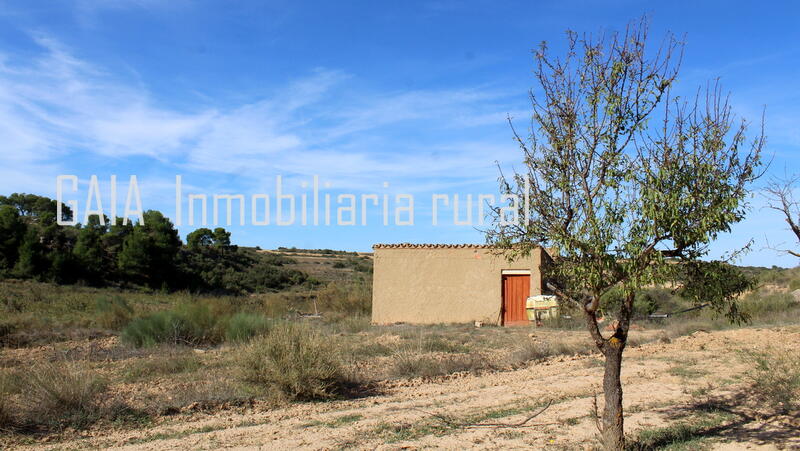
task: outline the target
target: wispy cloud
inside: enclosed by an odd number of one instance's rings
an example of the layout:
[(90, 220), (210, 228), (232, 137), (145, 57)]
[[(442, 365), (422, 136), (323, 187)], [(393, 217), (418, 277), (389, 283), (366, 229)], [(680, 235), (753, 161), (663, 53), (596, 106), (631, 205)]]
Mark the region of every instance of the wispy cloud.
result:
[(277, 173), (347, 177), (353, 185), (390, 177), (394, 179), (429, 177), (452, 178), (471, 177), (490, 168), (496, 159), (514, 146), (501, 146), (484, 132), (501, 130), (513, 92), (488, 86), (391, 92), (372, 92), (358, 88), (355, 77), (338, 71), (322, 68), (288, 83), (273, 96), (233, 107), (201, 107), (187, 112), (161, 106), (143, 86), (125, 80), (77, 57), (57, 41), (45, 35), (33, 35), (41, 50), (32, 60), (15, 55), (0, 55), (0, 130), (6, 138), (0, 162), (18, 165), (50, 161), (58, 153), (68, 152), (75, 160), (88, 153), (106, 158), (146, 157), (175, 168), (208, 173), (233, 174), (252, 181)]

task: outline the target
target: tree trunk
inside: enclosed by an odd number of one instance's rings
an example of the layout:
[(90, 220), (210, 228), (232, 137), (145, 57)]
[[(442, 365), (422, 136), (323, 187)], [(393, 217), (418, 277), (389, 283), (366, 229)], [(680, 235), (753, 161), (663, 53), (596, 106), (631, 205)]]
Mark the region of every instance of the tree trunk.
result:
[(605, 355), (605, 368), (603, 384), (605, 403), (602, 418), (602, 437), (604, 450), (622, 450), (624, 445), (623, 410), (622, 401), (623, 395), (621, 383), (621, 371), (622, 355), (625, 342), (615, 335), (608, 340)]

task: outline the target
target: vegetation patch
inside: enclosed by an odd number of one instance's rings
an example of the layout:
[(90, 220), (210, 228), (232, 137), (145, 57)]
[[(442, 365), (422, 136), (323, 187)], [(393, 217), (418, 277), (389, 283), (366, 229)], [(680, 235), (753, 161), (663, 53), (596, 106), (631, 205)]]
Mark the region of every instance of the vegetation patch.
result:
[(774, 349), (764, 352), (751, 352), (745, 354), (745, 359), (751, 364), (752, 368), (747, 374), (747, 378), (751, 384), (752, 388), (751, 393), (760, 401), (767, 405), (771, 406), (784, 413), (800, 409), (800, 356), (794, 351), (779, 351)]
[(149, 358), (137, 359), (127, 366), (123, 373), (123, 380), (130, 382), (161, 376), (168, 376), (181, 374), (198, 370), (202, 365), (199, 359), (191, 353), (183, 353), (167, 350), (165, 355), (156, 355)]
[(417, 354), (406, 352), (402, 352), (397, 355), (390, 372), (391, 377), (398, 378), (433, 377), (462, 372), (477, 373), (481, 371), (493, 369), (493, 366), (480, 355), (473, 354), (438, 357)]
[(269, 329), (271, 322), (267, 317), (261, 314), (238, 312), (231, 317), (227, 322), (225, 333), (225, 340), (231, 342), (245, 342), (256, 336), (265, 334)]
[(517, 366), (526, 364), (530, 362), (539, 362), (555, 356), (563, 356), (586, 355), (594, 353), (597, 349), (590, 343), (575, 343), (555, 340), (551, 341), (541, 341), (525, 340), (509, 357), (509, 363), (513, 366)]
[(122, 341), (137, 347), (148, 347), (163, 343), (175, 345), (213, 345), (224, 341), (243, 342), (266, 332), (269, 327), (269, 321), (265, 315), (241, 312), (233, 314), (229, 313), (230, 306), (216, 305), (211, 302), (198, 302), (180, 305), (174, 310), (156, 312), (130, 322), (123, 330), (121, 335)]
[(241, 361), (244, 379), (249, 382), (276, 390), (290, 400), (322, 400), (334, 398), (344, 392), (349, 383), (345, 375), (338, 355), (330, 340), (308, 326), (303, 324), (284, 323), (276, 325), (267, 335), (253, 341), (242, 354)]
[(325, 422), (321, 421), (314, 421), (304, 424), (303, 427), (317, 427), (321, 426), (331, 428), (335, 428), (351, 424), (360, 420), (364, 417), (359, 414), (349, 414), (340, 416), (330, 421)]
[(630, 451), (673, 450), (700, 450), (710, 447), (710, 441), (713, 437), (713, 430), (731, 420), (735, 415), (726, 412), (712, 411), (699, 416), (688, 419), (666, 427), (640, 430), (627, 444), (626, 449)]

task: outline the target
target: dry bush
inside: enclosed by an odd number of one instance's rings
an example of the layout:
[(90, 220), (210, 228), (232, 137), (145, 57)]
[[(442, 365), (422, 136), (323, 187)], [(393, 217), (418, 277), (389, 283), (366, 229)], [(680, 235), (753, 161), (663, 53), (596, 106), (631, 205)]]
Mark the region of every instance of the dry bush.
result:
[(752, 385), (752, 394), (759, 400), (783, 412), (787, 412), (800, 409), (800, 357), (792, 351), (780, 351), (773, 348), (766, 352), (758, 353), (752, 352), (744, 355), (746, 359), (753, 366), (747, 375)]
[(53, 428), (71, 427), (80, 428), (92, 423), (104, 414), (101, 404), (101, 397), (107, 388), (105, 382), (92, 372), (79, 368), (75, 362), (57, 362), (40, 364), (27, 370), (23, 376), (27, 383), (21, 394), (27, 417), (26, 422)]
[(266, 335), (253, 341), (244, 351), (241, 360), (244, 380), (277, 391), (292, 400), (313, 400), (330, 399), (342, 393), (348, 384), (339, 358), (329, 338), (323, 336), (318, 332), (303, 324), (284, 323), (276, 326)]
[(334, 312), (362, 316), (369, 316), (371, 311), (372, 292), (371, 281), (363, 278), (358, 278), (344, 282), (336, 281), (330, 283), (317, 292), (317, 300), (319, 309), (326, 312)]

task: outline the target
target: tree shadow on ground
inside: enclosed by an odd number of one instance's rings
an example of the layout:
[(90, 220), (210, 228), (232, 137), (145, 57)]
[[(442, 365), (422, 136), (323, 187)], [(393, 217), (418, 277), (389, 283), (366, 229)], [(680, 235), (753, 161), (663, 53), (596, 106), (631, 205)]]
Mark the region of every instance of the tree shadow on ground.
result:
[(745, 388), (729, 394), (714, 396), (689, 404), (662, 410), (672, 424), (661, 428), (641, 431), (628, 445), (628, 450), (650, 450), (661, 449), (671, 445), (686, 444), (708, 440), (719, 442), (746, 443), (755, 445), (778, 444), (790, 448), (796, 446), (800, 447), (800, 412), (782, 412), (776, 408), (759, 403), (748, 389)]

